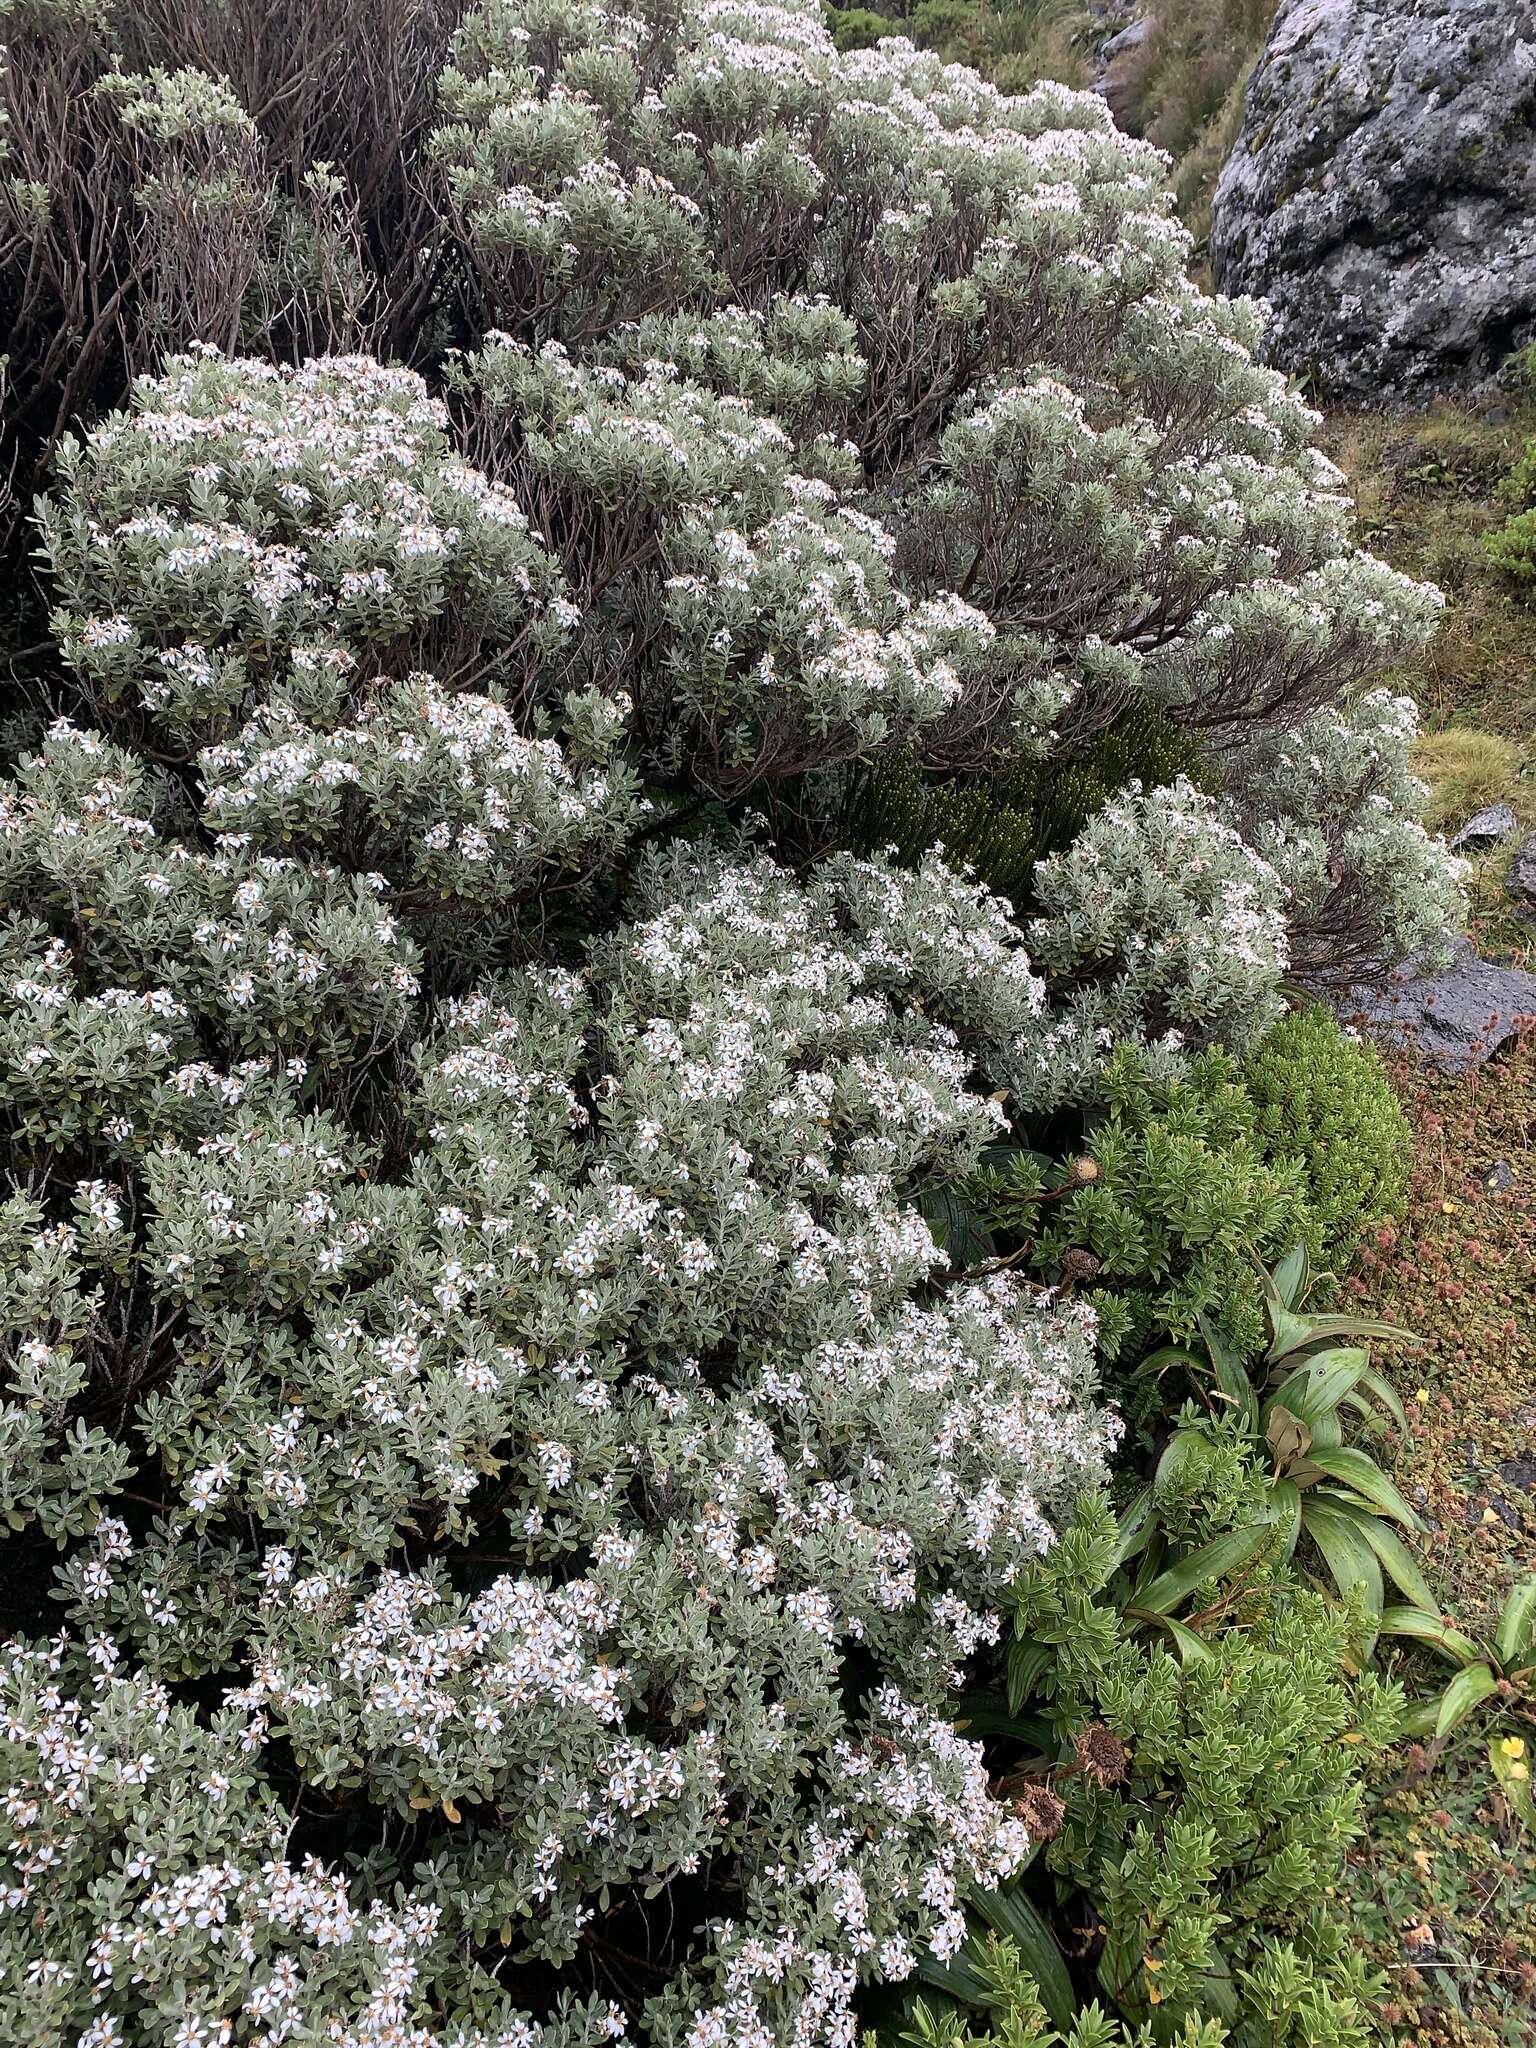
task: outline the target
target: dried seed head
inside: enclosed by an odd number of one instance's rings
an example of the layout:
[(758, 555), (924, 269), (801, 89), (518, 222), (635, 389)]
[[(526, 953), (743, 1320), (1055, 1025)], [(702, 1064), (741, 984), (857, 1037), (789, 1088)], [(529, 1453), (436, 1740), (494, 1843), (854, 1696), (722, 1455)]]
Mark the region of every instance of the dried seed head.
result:
[(1083, 1774), (1102, 1787), (1121, 1783), (1127, 1774), (1129, 1758), (1124, 1744), (1110, 1729), (1099, 1723), (1092, 1723), (1080, 1732), (1075, 1741), (1076, 1758)]
[(1030, 1784), (1023, 1788), (1015, 1803), (1015, 1810), (1034, 1840), (1049, 1841), (1059, 1834), (1065, 1811), (1063, 1802), (1045, 1785)]

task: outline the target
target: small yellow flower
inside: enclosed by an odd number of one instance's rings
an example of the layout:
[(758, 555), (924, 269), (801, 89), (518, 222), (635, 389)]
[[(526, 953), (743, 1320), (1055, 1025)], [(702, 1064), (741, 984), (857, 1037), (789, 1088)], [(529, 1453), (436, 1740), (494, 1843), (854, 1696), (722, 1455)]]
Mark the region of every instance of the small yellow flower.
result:
[(1502, 1753), (1507, 1757), (1513, 1759), (1522, 1758), (1525, 1754), (1525, 1743), (1523, 1739), (1517, 1736), (1507, 1736), (1501, 1739), (1499, 1746)]

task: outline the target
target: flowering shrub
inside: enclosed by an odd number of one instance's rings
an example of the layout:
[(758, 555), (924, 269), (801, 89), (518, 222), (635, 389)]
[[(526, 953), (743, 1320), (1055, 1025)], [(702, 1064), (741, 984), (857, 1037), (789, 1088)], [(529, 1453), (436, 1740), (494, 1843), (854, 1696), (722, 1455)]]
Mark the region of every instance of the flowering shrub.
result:
[[(1191, 289), (1154, 154), (1115, 135), (1097, 102), (1049, 88), (1012, 99), (901, 44), (840, 56), (806, 6), (542, 4), (454, 10), (383, 8), (356, 87), (335, 75), (330, 0), (284, 0), (272, 80), (257, 79), (225, 8), (7, 0), (3, 274), (17, 305), (17, 439), (52, 470), (35, 518), (58, 653), (13, 732), (0, 801), (0, 1110), (17, 1168), (0, 1216), (0, 1511), (60, 1554), (4, 1664), (0, 2034), (28, 2042), (575, 2048), (640, 2032), (666, 2048), (847, 2048), (859, 1992), (955, 1954), (967, 1895), (1020, 1869), (1032, 1837), (951, 1711), (1005, 1599), (1100, 1475), (1119, 1426), (1095, 1396), (1093, 1307), (936, 1242), (924, 1214), (1030, 1122), (1100, 1111), (1122, 1067), (1255, 1040), (1293, 976), (1363, 971), (1431, 938), (1455, 908), (1455, 872), (1416, 826), (1404, 713), (1370, 683), (1428, 628), (1434, 597), (1359, 554), (1307, 412), (1250, 354), (1255, 317)], [(898, 759), (923, 787), (1087, 789), (1134, 729), (1151, 769), (1031, 856), (1009, 903), (933, 849), (846, 851), (876, 778)], [(343, 128), (354, 89), (390, 105), (391, 168)], [(61, 370), (59, 294), (85, 280), (103, 309)], [(410, 367), (372, 345), (409, 329)]]
[[(1044, 1000), (1004, 913), (935, 862), (916, 877), (845, 858), (802, 886), (773, 863), (654, 855), (637, 878), (632, 921), (570, 967), (528, 967), (422, 1014), (417, 952), (387, 907), (391, 887), (266, 852), (255, 828), (198, 851), (136, 757), (61, 725), (6, 796), (7, 893), (80, 930), (81, 947), (16, 929), (5, 1100), (37, 1193), (11, 1203), (7, 1511), (67, 1540), (71, 1635), (14, 1663), (9, 1866), (17, 1897), (65, 1903), (9, 1922), (50, 1989), (31, 2038), (131, 2025), (159, 1983), (201, 2024), (295, 2013), (367, 2038), (386, 2012), (513, 2024), (514, 1992), (444, 1978), (466, 1945), (569, 1968), (633, 1895), (686, 1897), (705, 1870), (737, 1869), (744, 1904), (689, 1931), (645, 1988), (659, 2036), (764, 2027), (835, 2037), (860, 1974), (905, 1975), (924, 1948), (954, 1945), (965, 1887), (1007, 1875), (1027, 1839), (941, 1711), (957, 1667), (996, 1626), (991, 1603), (1099, 1464), (1113, 1430), (1091, 1405), (1093, 1316), (1002, 1276), (921, 1298), (939, 1254), (903, 1191), (973, 1164), (1002, 1114), (972, 1078), (978, 1048), (1027, 1031)], [(360, 1881), (335, 1859), (287, 1860), (292, 1769), (355, 1826), (393, 1810), (415, 1846)], [(185, 1909), (241, 1930), (238, 1964), (172, 1937)], [(207, 1733), (162, 1688), (217, 1679), (220, 1708)], [(132, 1526), (103, 1503), (149, 1467), (158, 1504)], [(398, 1097), (360, 1121), (358, 1093), (381, 1057), (400, 1075)], [(86, 1407), (139, 1405), (129, 1439), (80, 1413)], [(216, 1813), (190, 1832), (176, 1813), (206, 1780)], [(843, 1699), (850, 1654), (873, 1674), (854, 1706)], [(354, 1940), (368, 1960), (308, 1961)], [(288, 813), (250, 816), (278, 838)]]
[(1279, 1012), (1279, 987), (1288, 962), (1285, 892), (1275, 872), (1218, 813), (1212, 800), (1182, 778), (1171, 785), (1145, 794), (1134, 784), (1090, 821), (1069, 850), (1042, 863), (1032, 879), (1043, 910), (1029, 928), (1034, 954), (1062, 986), (1082, 976), (1092, 988), (1083, 1005), (1094, 1023), (1121, 1036), (1143, 1022), (1195, 1029), (1208, 1038), (1242, 1043)]
[(1311, 713), (1288, 732), (1271, 735), (1252, 751), (1250, 784), (1235, 796), (1232, 809), (1256, 848), (1266, 854), (1286, 885), (1297, 940), (1294, 965), (1312, 986), (1346, 986), (1355, 978), (1369, 978), (1390, 953), (1437, 955), (1459, 915), (1460, 879), (1467, 871), (1418, 822), (1428, 788), (1410, 770), (1410, 751), (1419, 727), (1416, 705), (1383, 689)]
[(59, 491), (39, 507), (39, 527), (59, 598), (52, 624), (98, 715), (129, 707), (156, 714), (174, 740), (210, 730), (268, 700), (324, 718), (348, 701), (348, 679), (357, 664), (438, 667), (445, 681), (466, 684), (486, 647), (510, 666), (522, 638), (555, 639), (570, 622), (556, 573), (513, 497), (466, 464), (448, 437), (446, 411), (415, 374), (357, 358), (329, 359), (289, 372), (252, 359), (228, 363), (207, 352), (177, 361), (166, 378), (136, 386), (130, 411), (109, 417), (59, 454)]

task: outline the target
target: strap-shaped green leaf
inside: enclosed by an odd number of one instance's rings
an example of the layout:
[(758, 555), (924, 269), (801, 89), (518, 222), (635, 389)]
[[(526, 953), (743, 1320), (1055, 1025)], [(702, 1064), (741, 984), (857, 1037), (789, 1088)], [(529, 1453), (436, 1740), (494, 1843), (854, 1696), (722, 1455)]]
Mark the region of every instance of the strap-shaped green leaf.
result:
[(1275, 1542), (1275, 1529), (1272, 1523), (1261, 1523), (1230, 1532), (1190, 1553), (1162, 1573), (1137, 1595), (1132, 1611), (1146, 1618), (1164, 1617), (1197, 1590), (1240, 1569)]
[(1198, 1382), (1205, 1376), (1207, 1364), (1185, 1348), (1175, 1345), (1166, 1345), (1150, 1353), (1139, 1363), (1131, 1377), (1137, 1379), (1148, 1377), (1160, 1377), (1162, 1373), (1174, 1367), (1182, 1369)]
[(1360, 1384), (1350, 1399), (1350, 1404), (1368, 1413), (1364, 1396), (1368, 1391), (1387, 1412), (1400, 1430), (1407, 1430), (1407, 1418), (1401, 1401), (1389, 1380), (1375, 1368), (1369, 1368), (1361, 1375)]
[(1220, 1391), (1228, 1403), (1251, 1428), (1257, 1425), (1258, 1400), (1241, 1358), (1225, 1341), (1208, 1317), (1203, 1312), (1198, 1315), (1198, 1323)]
[(1271, 1501), (1274, 1513), (1274, 1521), (1280, 1535), (1280, 1553), (1286, 1560), (1292, 1556), (1301, 1530), (1302, 1512), (1301, 1490), (1292, 1479), (1282, 1477), (1276, 1480), (1271, 1489)]
[(1478, 1644), (1432, 1611), (1417, 1607), (1395, 1606), (1384, 1610), (1380, 1626), (1381, 1633), (1415, 1640), (1438, 1650), (1453, 1662), (1465, 1666), (1475, 1663), (1481, 1654)]
[(1167, 1615), (1155, 1617), (1154, 1625), (1168, 1634), (1181, 1665), (1188, 1666), (1194, 1663), (1208, 1661), (1212, 1654), (1210, 1647), (1198, 1633), (1172, 1617)]
[(996, 2004), (996, 1994), (989, 1980), (982, 1972), (970, 1952), (972, 1946), (969, 1941), (959, 1952), (942, 1963), (930, 1955), (920, 1960), (915, 1974), (919, 1981), (942, 1991), (963, 2003), (984, 2010)]
[(1520, 1580), (1506, 1598), (1494, 1636), (1494, 1648), (1502, 1664), (1508, 1669), (1520, 1668), (1523, 1661), (1536, 1652), (1536, 1575)]
[(1272, 1277), (1266, 1273), (1262, 1275), (1273, 1339), (1266, 1357), (1271, 1364), (1313, 1345), (1335, 1341), (1372, 1337), (1418, 1344), (1423, 1342), (1412, 1333), (1383, 1321), (1340, 1314), (1298, 1315), (1283, 1300)]
[(1437, 1693), (1427, 1699), (1410, 1704), (1404, 1711), (1398, 1725), (1401, 1738), (1422, 1739), (1433, 1735), (1442, 1695)]
[(1310, 1259), (1305, 1243), (1299, 1243), (1275, 1267), (1272, 1277), (1275, 1290), (1284, 1306), (1294, 1311), (1305, 1297), (1310, 1274)]
[(971, 1737), (991, 1736), (1008, 1738), (1023, 1743), (1048, 1754), (1054, 1753), (1056, 1745), (1049, 1725), (1039, 1717), (1008, 1712), (997, 1694), (964, 1699), (955, 1718), (956, 1729)]
[(1155, 1517), (1153, 1511), (1153, 1490), (1150, 1485), (1142, 1488), (1119, 1518), (1117, 1546), (1111, 1562), (1111, 1571), (1118, 1569), (1143, 1551), (1155, 1530)]
[(1061, 2029), (1069, 2028), (1077, 2010), (1077, 2000), (1062, 1952), (1036, 1908), (1021, 1891), (1011, 1888), (992, 1892), (977, 1890), (970, 1895), (973, 1908), (996, 1932), (1014, 1941), (1023, 1963), (1036, 1980), (1041, 1999), (1054, 2024)]
[(1370, 1508), (1334, 1489), (1320, 1489), (1315, 1496), (1352, 1521), (1376, 1555), (1387, 1575), (1414, 1606), (1432, 1610), (1435, 1604), (1433, 1593), (1409, 1550), (1395, 1532)]
[(1367, 1454), (1348, 1447), (1324, 1449), (1315, 1445), (1309, 1454), (1309, 1462), (1330, 1477), (1357, 1493), (1380, 1511), (1396, 1519), (1409, 1529), (1416, 1530), (1420, 1527), (1418, 1517), (1396, 1487)]
[(1446, 1687), (1441, 1697), (1434, 1731), (1437, 1738), (1446, 1736), (1469, 1717), (1482, 1702), (1498, 1689), (1498, 1677), (1487, 1664), (1479, 1663), (1457, 1673)]
[(1367, 1354), (1360, 1348), (1334, 1347), (1313, 1355), (1288, 1375), (1274, 1392), (1273, 1401), (1313, 1426), (1325, 1415), (1331, 1415), (1341, 1402), (1358, 1384), (1369, 1367)]
[(1017, 1713), (1025, 1700), (1029, 1698), (1054, 1659), (1051, 1647), (1015, 1637), (1009, 1644), (1006, 1656), (1007, 1702), (1009, 1713)]
[(1312, 1494), (1303, 1498), (1302, 1525), (1316, 1546), (1341, 1593), (1346, 1596), (1357, 1589), (1363, 1592), (1368, 1613), (1377, 1623), (1384, 1607), (1384, 1589), (1380, 1562), (1355, 1523)]

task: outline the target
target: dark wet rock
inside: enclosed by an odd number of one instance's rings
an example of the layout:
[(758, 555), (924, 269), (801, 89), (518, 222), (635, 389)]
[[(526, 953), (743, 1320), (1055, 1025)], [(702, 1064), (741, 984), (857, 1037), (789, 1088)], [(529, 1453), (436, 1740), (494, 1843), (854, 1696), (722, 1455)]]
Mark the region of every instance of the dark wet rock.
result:
[(1499, 1160), (1477, 1170), (1477, 1177), (1486, 1191), (1496, 1194), (1508, 1193), (1516, 1185), (1516, 1175), (1507, 1161)]
[(1274, 312), (1267, 347), (1278, 366), (1311, 377), (1319, 390), (1377, 400), (1485, 384), (1513, 351), (1536, 336), (1536, 9), (1526, 0), (1282, 0), (1249, 86), (1242, 129), (1215, 194), (1210, 259), (1220, 289), (1267, 298)]
[(1402, 970), (1380, 987), (1351, 989), (1335, 1001), (1340, 1016), (1445, 1072), (1462, 1073), (1484, 1062), (1528, 1021), (1536, 1021), (1536, 975), (1498, 966), (1479, 957), (1468, 940), (1457, 940), (1450, 966), (1440, 970)]
[(1501, 1463), (1498, 1468), (1498, 1476), (1508, 1484), (1526, 1492), (1536, 1492), (1536, 1464), (1527, 1459), (1513, 1459)]

